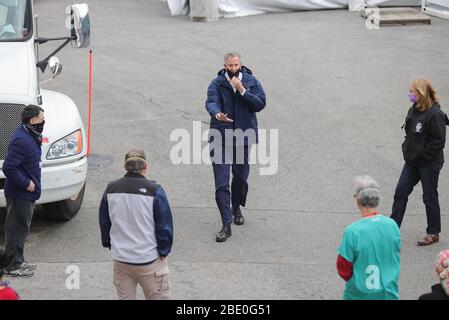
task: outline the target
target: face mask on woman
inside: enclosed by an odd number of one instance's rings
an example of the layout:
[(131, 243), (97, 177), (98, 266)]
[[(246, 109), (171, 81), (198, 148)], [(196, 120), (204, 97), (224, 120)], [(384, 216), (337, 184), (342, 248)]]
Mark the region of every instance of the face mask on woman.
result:
[(410, 102), (415, 103), (419, 102), (418, 101), (416, 94), (410, 92), (408, 93), (408, 97), (410, 101)]

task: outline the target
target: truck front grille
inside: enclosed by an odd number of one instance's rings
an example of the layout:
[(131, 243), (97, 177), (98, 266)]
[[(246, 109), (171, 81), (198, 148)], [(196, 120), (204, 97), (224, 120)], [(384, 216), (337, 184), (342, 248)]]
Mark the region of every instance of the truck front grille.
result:
[(6, 159), (7, 151), (10, 139), (15, 130), (21, 123), (21, 113), (25, 106), (26, 105), (16, 104), (0, 103), (0, 159)]

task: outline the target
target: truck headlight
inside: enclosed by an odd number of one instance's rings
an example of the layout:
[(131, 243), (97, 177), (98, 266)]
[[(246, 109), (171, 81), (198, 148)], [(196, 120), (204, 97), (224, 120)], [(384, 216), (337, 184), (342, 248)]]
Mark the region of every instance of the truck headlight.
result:
[(81, 130), (80, 129), (76, 131), (53, 143), (50, 148), (47, 154), (47, 159), (49, 160), (63, 158), (76, 155), (82, 152), (83, 146), (83, 142)]

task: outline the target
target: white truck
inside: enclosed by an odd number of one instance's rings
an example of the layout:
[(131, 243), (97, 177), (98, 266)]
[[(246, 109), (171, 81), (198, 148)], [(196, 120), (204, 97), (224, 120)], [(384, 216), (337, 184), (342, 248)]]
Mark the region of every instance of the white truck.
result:
[[(70, 36), (58, 38), (43, 38), (38, 35), (37, 17), (34, 13), (33, 0), (0, 0), (0, 208), (7, 206), (4, 194), (5, 176), (1, 170), (7, 151), (10, 138), (14, 131), (21, 123), (21, 112), (26, 105), (33, 104), (41, 106), (45, 112), (46, 123), (43, 134), (42, 155), (42, 194), (37, 203), (43, 204), (45, 215), (56, 220), (67, 221), (73, 218), (80, 209), (84, 194), (87, 172), (87, 148), (86, 133), (79, 111), (73, 100), (61, 93), (41, 89), (41, 84), (49, 80), (41, 81), (40, 74), (50, 69), (51, 79), (62, 72), (62, 65), (54, 55), (69, 43), (74, 47), (79, 48), (88, 47), (90, 40), (90, 25), (87, 4), (75, 4), (69, 7), (70, 13)], [(39, 46), (47, 41), (65, 41), (46, 58), (39, 60)]]

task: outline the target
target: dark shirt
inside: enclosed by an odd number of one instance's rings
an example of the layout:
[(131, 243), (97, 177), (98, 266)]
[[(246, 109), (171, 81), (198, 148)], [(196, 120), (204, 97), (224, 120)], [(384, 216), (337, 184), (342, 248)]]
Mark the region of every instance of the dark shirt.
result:
[(431, 293), (424, 294), (419, 297), (419, 300), (449, 300), (449, 296), (446, 293), (441, 285), (442, 284), (436, 284), (431, 287)]

